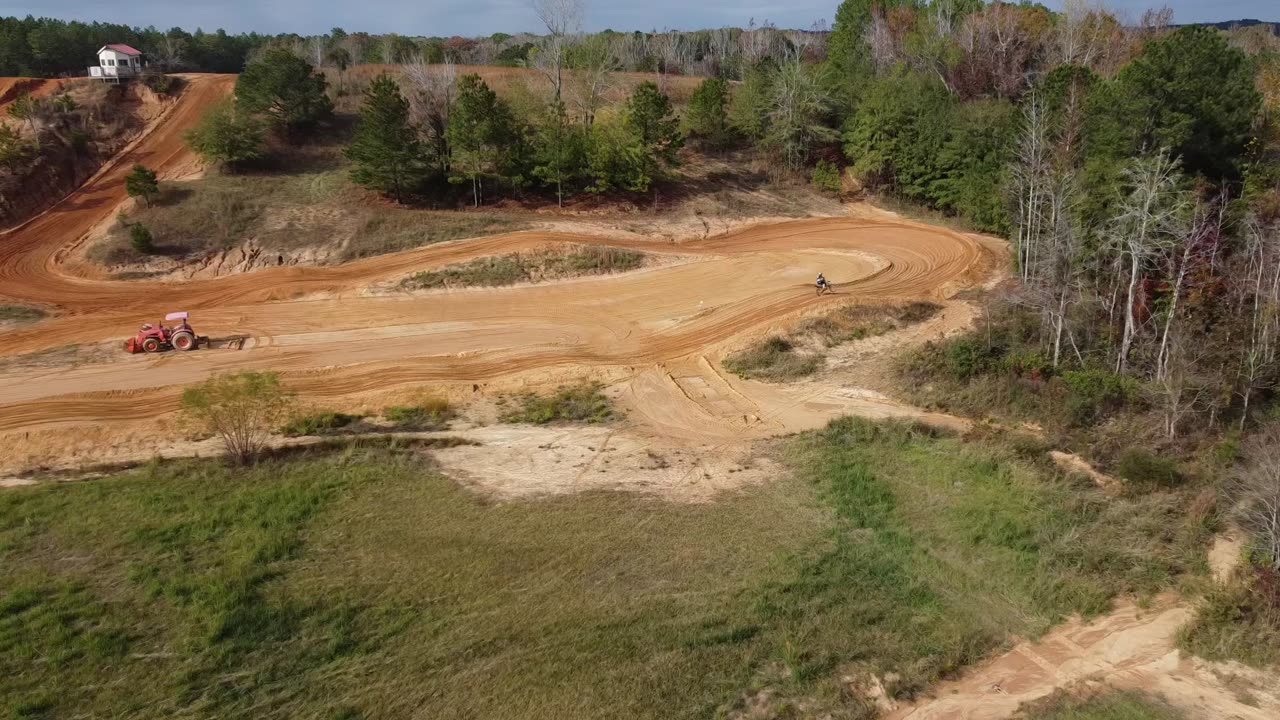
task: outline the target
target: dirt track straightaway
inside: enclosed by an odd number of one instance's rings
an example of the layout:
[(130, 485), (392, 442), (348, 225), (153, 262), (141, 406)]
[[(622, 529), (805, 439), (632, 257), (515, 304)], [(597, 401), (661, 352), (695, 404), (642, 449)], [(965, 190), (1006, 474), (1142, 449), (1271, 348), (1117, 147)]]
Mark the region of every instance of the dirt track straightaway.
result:
[[(783, 390), (726, 377), (717, 370), (723, 348), (822, 304), (843, 301), (941, 300), (981, 279), (995, 267), (1003, 248), (976, 237), (913, 223), (845, 218), (789, 222), (681, 244), (582, 237), (564, 234), (520, 233), (448, 243), (333, 267), (286, 267), (212, 280), (171, 283), (109, 281), (68, 260), (72, 248), (124, 201), (123, 176), (138, 161), (169, 177), (185, 174), (195, 165), (181, 138), (207, 108), (231, 90), (232, 76), (191, 76), (188, 88), (152, 129), (75, 193), (38, 217), (0, 237), (0, 297), (55, 308), (56, 318), (2, 336), (0, 357), (128, 337), (142, 321), (154, 321), (168, 311), (189, 310), (202, 334), (248, 334), (247, 349), (133, 357), (75, 368), (47, 368), (0, 374), (0, 433), (157, 417), (173, 411), (182, 385), (199, 381), (215, 372), (242, 368), (278, 370), (305, 397), (328, 399), (427, 382), (480, 382), (543, 371), (565, 378), (577, 371), (627, 383), (620, 391), (638, 414), (670, 432), (729, 437), (750, 430), (766, 433), (812, 426), (852, 407), (872, 416), (906, 412), (881, 398), (815, 396), (814, 390)], [(532, 286), (409, 294), (370, 294), (370, 286), (414, 271), (559, 242), (607, 244), (678, 256), (673, 262), (624, 275)], [(816, 298), (810, 282), (819, 270), (837, 282), (842, 292), (834, 298)]]

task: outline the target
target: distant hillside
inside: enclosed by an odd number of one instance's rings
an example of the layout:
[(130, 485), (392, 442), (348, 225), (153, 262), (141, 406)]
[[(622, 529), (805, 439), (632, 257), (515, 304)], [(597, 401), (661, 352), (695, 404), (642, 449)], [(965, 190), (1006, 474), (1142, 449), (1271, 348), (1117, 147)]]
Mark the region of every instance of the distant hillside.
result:
[(1249, 27), (1258, 25), (1269, 26), (1273, 33), (1280, 34), (1280, 22), (1270, 22), (1253, 19), (1243, 19), (1213, 23), (1199, 23), (1205, 25), (1223, 30), (1229, 30), (1235, 27)]

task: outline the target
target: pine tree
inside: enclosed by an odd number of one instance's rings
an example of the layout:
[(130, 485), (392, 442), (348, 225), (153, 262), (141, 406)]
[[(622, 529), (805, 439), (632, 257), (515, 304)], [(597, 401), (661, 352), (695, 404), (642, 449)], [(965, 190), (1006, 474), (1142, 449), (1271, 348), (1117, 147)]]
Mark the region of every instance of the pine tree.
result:
[(198, 125), (186, 137), (187, 144), (208, 162), (220, 164), (233, 168), (262, 157), (264, 140), (261, 126), (254, 119), (239, 111), (232, 99), (226, 99), (206, 113)]
[(669, 164), (676, 164), (676, 155), (684, 143), (668, 96), (660, 91), (656, 84), (649, 82), (643, 82), (635, 89), (627, 104), (627, 124), (636, 134), (655, 160), (661, 160)]
[(555, 185), (558, 205), (562, 207), (566, 183), (572, 183), (583, 171), (587, 163), (586, 145), (583, 130), (569, 122), (563, 103), (557, 102), (552, 104), (545, 122), (539, 126), (536, 140), (536, 154), (533, 174), (547, 185)]
[(397, 202), (402, 202), (405, 193), (420, 187), (431, 172), (417, 129), (409, 122), (409, 103), (394, 80), (384, 74), (375, 79), (366, 91), (354, 140), (344, 153), (356, 164), (350, 175), (354, 182), (379, 192), (391, 194)]
[(474, 206), (478, 207), (482, 201), (482, 175), (496, 165), (504, 145), (514, 140), (513, 124), (507, 107), (478, 75), (470, 74), (461, 77), (458, 82), (457, 98), (451, 112), (446, 134), (452, 157), (451, 167), (462, 171), (472, 184)]
[(710, 78), (703, 81), (691, 96), (686, 121), (690, 133), (703, 139), (713, 147), (722, 147), (728, 140), (728, 124), (727, 109), (729, 98), (729, 87), (725, 80), (718, 78)]
[(235, 96), (244, 112), (267, 117), (271, 123), (291, 136), (306, 134), (332, 115), (332, 103), (326, 93), (327, 84), (324, 75), (314, 72), (310, 64), (284, 47), (276, 47), (266, 52), (261, 59), (246, 66), (236, 83)]
[(126, 178), (126, 192), (131, 197), (141, 197), (146, 205), (150, 206), (152, 198), (159, 193), (158, 179), (156, 173), (140, 164), (135, 164), (132, 171)]

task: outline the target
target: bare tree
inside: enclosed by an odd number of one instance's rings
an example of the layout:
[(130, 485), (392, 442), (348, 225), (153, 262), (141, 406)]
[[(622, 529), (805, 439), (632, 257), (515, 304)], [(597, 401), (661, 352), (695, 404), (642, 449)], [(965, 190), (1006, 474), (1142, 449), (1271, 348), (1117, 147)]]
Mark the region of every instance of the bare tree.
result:
[(1280, 429), (1272, 428), (1265, 433), (1253, 439), (1248, 446), (1249, 463), (1237, 476), (1238, 521), (1243, 529), (1248, 532), (1256, 548), (1265, 556), (1273, 569), (1280, 570)]
[(1138, 329), (1137, 300), (1140, 280), (1147, 263), (1176, 242), (1186, 209), (1186, 197), (1179, 187), (1181, 176), (1178, 161), (1163, 149), (1153, 154), (1136, 157), (1124, 171), (1125, 184), (1130, 188), (1111, 224), (1108, 241), (1112, 248), (1128, 261), (1128, 286), (1124, 311), (1124, 328), (1115, 368), (1117, 373), (1125, 373)]
[(448, 166), (449, 151), (446, 136), (450, 112), (456, 91), (457, 69), (453, 62), (447, 58), (444, 63), (430, 64), (420, 58), (404, 66), (403, 76), (410, 90), (407, 94), (409, 100), (412, 119), (422, 130), (437, 157)]
[(772, 108), (770, 114), (770, 141), (782, 152), (789, 170), (798, 170), (804, 165), (813, 147), (820, 142), (831, 141), (839, 137), (836, 132), (822, 124), (822, 117), (826, 112), (829, 102), (819, 70), (804, 64), (797, 55), (779, 67), (773, 87)]
[(1247, 223), (1246, 238), (1247, 265), (1242, 289), (1250, 322), (1248, 343), (1243, 349), (1240, 374), (1240, 393), (1243, 403), (1240, 425), (1242, 430), (1246, 423), (1253, 393), (1266, 387), (1277, 360), (1277, 346), (1280, 339), (1280, 232), (1273, 226), (1264, 225), (1255, 218), (1250, 218)]
[(1051, 151), (1049, 120), (1043, 97), (1034, 93), (1024, 105), (1022, 134), (1018, 146), (1018, 153), (1012, 168), (1013, 187), (1016, 194), (1015, 245), (1019, 273), (1024, 283), (1031, 281), (1038, 264), (1038, 253), (1044, 228), (1049, 183)]
[(556, 102), (562, 101), (563, 76), (568, 52), (574, 40), (581, 31), (584, 11), (582, 0), (531, 0), (534, 12), (547, 29), (549, 34), (543, 41), (534, 58), (534, 65), (545, 74), (552, 84)]
[(179, 69), (184, 61), (185, 41), (182, 37), (170, 35), (163, 35), (153, 51), (153, 57), (167, 73)]
[(620, 64), (614, 46), (605, 35), (596, 35), (582, 41), (577, 48), (574, 73), (570, 78), (570, 85), (573, 104), (579, 109), (584, 124), (589, 127), (594, 123), (595, 115), (602, 103), (604, 95), (613, 87), (613, 74)]
[(1162, 401), (1164, 428), (1167, 438), (1174, 439), (1186, 417), (1195, 411), (1211, 388), (1196, 374), (1203, 354), (1191, 352), (1181, 334), (1174, 334), (1165, 345), (1164, 373), (1157, 379), (1156, 387)]
[(292, 394), (281, 384), (276, 373), (244, 371), (238, 373), (216, 375), (198, 386), (188, 388), (184, 391), (181, 402), (183, 422), (195, 430), (221, 438), (230, 457), (239, 464), (251, 464), (265, 448), (270, 435), (278, 428), (292, 407)]
[(1186, 290), (1189, 276), (1196, 269), (1216, 257), (1228, 200), (1224, 197), (1219, 199), (1211, 206), (1197, 209), (1197, 217), (1181, 238), (1180, 248), (1175, 246), (1168, 256), (1168, 277), (1173, 278), (1170, 289), (1171, 301), (1165, 317), (1157, 359), (1156, 380), (1163, 380), (1169, 369), (1170, 345), (1170, 335), (1178, 316), (1181, 298)]

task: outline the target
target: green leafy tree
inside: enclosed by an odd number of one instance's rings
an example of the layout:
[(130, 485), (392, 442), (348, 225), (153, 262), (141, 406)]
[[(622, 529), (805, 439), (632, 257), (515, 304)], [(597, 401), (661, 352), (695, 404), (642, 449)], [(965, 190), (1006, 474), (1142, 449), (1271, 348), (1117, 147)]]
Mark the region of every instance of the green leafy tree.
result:
[(328, 52), (326, 56), (328, 61), (338, 68), (340, 73), (345, 72), (353, 62), (349, 51), (341, 47), (333, 47)]
[(18, 95), (10, 105), (9, 110), (10, 117), (27, 122), (33, 136), (38, 139), (37, 129), (35, 123), (36, 118), (38, 114), (38, 101), (29, 94), (24, 92)]
[(831, 194), (839, 194), (841, 190), (840, 170), (835, 164), (825, 160), (820, 160), (816, 165), (812, 173), (812, 182), (818, 189)]
[(828, 39), (828, 59), (833, 71), (830, 77), (843, 100), (850, 103), (861, 97), (864, 85), (872, 76), (873, 68), (870, 48), (866, 41), (867, 33), (876, 11), (887, 12), (898, 7), (919, 8), (922, 4), (920, 0), (845, 0), (838, 6), (832, 31)]
[(946, 141), (951, 107), (950, 95), (936, 80), (912, 71), (900, 71), (870, 83), (856, 111), (846, 122), (843, 133), (845, 154), (860, 177), (869, 184), (886, 186), (913, 200), (928, 201), (934, 184), (941, 178), (938, 158)]
[(242, 112), (232, 100), (228, 98), (208, 111), (198, 125), (185, 137), (189, 146), (208, 162), (234, 169), (246, 163), (259, 159), (263, 156), (264, 139), (261, 125), (253, 118)]
[(293, 395), (280, 382), (277, 373), (244, 371), (238, 373), (216, 375), (198, 386), (185, 389), (181, 401), (182, 420), (195, 431), (221, 438), (230, 458), (238, 464), (249, 464), (255, 461), (265, 448), (272, 432), (288, 418), (293, 405)]
[(1006, 172), (1010, 162), (1018, 116), (1016, 108), (1006, 100), (986, 100), (959, 106), (951, 117), (946, 138), (937, 159), (939, 178), (929, 190), (929, 202), (937, 208), (957, 214), (969, 220), (980, 229), (995, 233), (1007, 233), (1010, 227), (1010, 218), (1004, 195), (1000, 189), (1006, 185)]
[(149, 255), (155, 253), (154, 237), (150, 230), (144, 225), (138, 223), (130, 226), (130, 243), (133, 249), (140, 254)]
[(344, 153), (356, 165), (351, 172), (353, 182), (380, 192), (391, 194), (397, 202), (402, 202), (405, 193), (418, 189), (432, 172), (417, 130), (409, 121), (410, 105), (395, 82), (385, 74), (375, 79), (366, 91), (353, 143)]
[(532, 173), (546, 185), (555, 187), (559, 206), (563, 206), (566, 184), (572, 184), (585, 170), (587, 163), (587, 144), (583, 129), (569, 121), (563, 103), (553, 103), (543, 123), (538, 127), (535, 142), (535, 165)]
[(450, 114), (446, 135), (452, 158), (451, 168), (463, 172), (472, 183), (474, 205), (478, 207), (482, 201), (482, 174), (496, 169), (504, 153), (515, 140), (514, 124), (507, 107), (478, 75), (468, 74), (459, 78), (456, 100)]
[(312, 132), (332, 115), (332, 103), (326, 93), (327, 84), (323, 75), (315, 72), (308, 62), (282, 47), (275, 47), (264, 53), (260, 59), (249, 64), (240, 75), (236, 83), (235, 96), (243, 112), (265, 116), (271, 124), (289, 136), (296, 137)]
[(745, 71), (743, 81), (734, 93), (729, 110), (730, 124), (742, 135), (753, 140), (762, 140), (767, 134), (769, 127), (768, 121), (773, 93), (773, 84), (777, 70), (775, 65), (766, 62), (753, 65)]
[(159, 192), (158, 178), (155, 172), (140, 164), (135, 164), (131, 172), (126, 178), (125, 182), (127, 194), (131, 197), (142, 199), (148, 207), (153, 199)]
[(650, 151), (637, 135), (624, 123), (611, 118), (598, 120), (592, 127), (588, 163), (592, 182), (587, 190), (598, 193), (624, 191), (641, 193), (649, 190), (652, 183), (654, 165)]
[(1141, 55), (1122, 70), (1114, 81), (1105, 85), (1092, 101), (1089, 137), (1091, 152), (1112, 180), (1126, 161), (1145, 149), (1169, 148), (1187, 171), (1213, 179), (1238, 177), (1243, 154), (1261, 105), (1261, 97), (1256, 88), (1253, 64), (1242, 51), (1231, 46), (1223, 33), (1201, 26), (1187, 26), (1148, 44)]
[(710, 78), (703, 81), (691, 96), (689, 107), (685, 118), (690, 134), (701, 138), (712, 147), (723, 147), (728, 142), (729, 128), (728, 118), (729, 88), (727, 81), (719, 78)]
[(23, 138), (19, 131), (6, 124), (0, 124), (0, 164), (12, 170), (18, 169), (34, 155), (35, 149), (30, 142)]
[(626, 115), (627, 125), (637, 136), (652, 158), (670, 164), (676, 164), (678, 151), (683, 146), (683, 139), (668, 96), (660, 91), (655, 83), (645, 82), (636, 87), (628, 101)]

